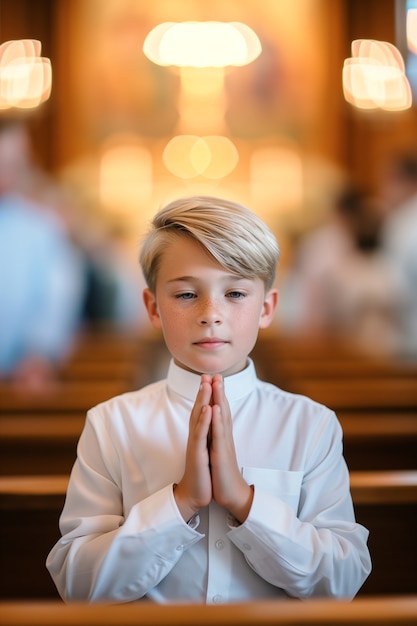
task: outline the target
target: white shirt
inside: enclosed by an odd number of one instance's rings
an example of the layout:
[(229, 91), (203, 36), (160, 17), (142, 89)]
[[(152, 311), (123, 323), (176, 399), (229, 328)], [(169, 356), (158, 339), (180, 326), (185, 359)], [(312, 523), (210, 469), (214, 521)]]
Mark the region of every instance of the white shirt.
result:
[(355, 522), (349, 487), (349, 475), (342, 453), (342, 431), (334, 413), (310, 399), (292, 394), (257, 379), (252, 360), (244, 371), (225, 379), (225, 390), (232, 412), (238, 463), (247, 482), (254, 485), (254, 499), (249, 515), (243, 524), (237, 525), (226, 511), (213, 502), (188, 524), (182, 518), (173, 495), (173, 484), (181, 479), (183, 473), (189, 418), (200, 383), (200, 377), (178, 367), (171, 360), (167, 379), (107, 401), (90, 410), (78, 445), (78, 457), (71, 475), (66, 501), (60, 521), (62, 537), (48, 555), (47, 566), (64, 600), (129, 602), (146, 597), (159, 603), (186, 602), (211, 603), (238, 602), (271, 598), (323, 596), (352, 598), (360, 588), (370, 571), (370, 558), (366, 543), (369, 532)]

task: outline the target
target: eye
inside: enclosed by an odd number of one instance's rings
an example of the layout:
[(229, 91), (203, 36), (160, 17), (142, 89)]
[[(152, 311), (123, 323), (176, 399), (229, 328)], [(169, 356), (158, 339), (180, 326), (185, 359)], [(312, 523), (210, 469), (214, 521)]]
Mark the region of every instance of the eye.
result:
[(245, 295), (243, 292), (239, 291), (231, 291), (227, 293), (227, 296), (232, 299), (241, 299), (245, 297)]
[(195, 298), (196, 296), (194, 293), (190, 292), (183, 292), (185, 293), (176, 294), (176, 299), (190, 300), (191, 299)]

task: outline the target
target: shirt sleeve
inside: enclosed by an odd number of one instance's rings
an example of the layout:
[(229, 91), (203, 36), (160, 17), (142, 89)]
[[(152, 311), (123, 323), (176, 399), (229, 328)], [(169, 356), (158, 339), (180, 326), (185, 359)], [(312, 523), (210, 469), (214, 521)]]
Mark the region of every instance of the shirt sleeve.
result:
[(291, 596), (301, 598), (320, 596), (350, 599), (354, 597), (371, 571), (371, 562), (367, 545), (368, 531), (355, 520), (350, 490), (348, 470), (342, 454), (342, 441), (341, 428), (333, 413), (327, 412), (333, 419), (321, 420), (321, 425), (310, 443), (308, 454), (311, 462), (302, 476), (297, 502), (293, 504), (290, 498), (275, 493), (260, 481), (254, 484), (254, 498), (250, 513), (245, 522), (229, 531), (230, 540), (243, 552), (249, 565), (263, 578), (272, 584), (283, 589)]
[(94, 601), (129, 602), (141, 598), (167, 575), (188, 548), (204, 536), (184, 521), (177, 507), (173, 494), (172, 483), (138, 502), (124, 516), (122, 491), (109, 468), (115, 453), (109, 437), (105, 442), (99, 436), (88, 418), (79, 442), (77, 459), (70, 478), (65, 505), (60, 520), (61, 537), (48, 556), (46, 565), (64, 601)]

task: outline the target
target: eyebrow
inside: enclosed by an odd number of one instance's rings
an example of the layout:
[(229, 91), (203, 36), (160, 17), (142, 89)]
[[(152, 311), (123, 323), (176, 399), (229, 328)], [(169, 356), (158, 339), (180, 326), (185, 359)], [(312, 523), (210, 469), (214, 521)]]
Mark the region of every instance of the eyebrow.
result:
[[(167, 283), (182, 282), (197, 282), (201, 279), (197, 276), (181, 276), (168, 280)], [(249, 278), (244, 277), (236, 274), (228, 274), (224, 276), (224, 280), (235, 280), (239, 281), (248, 280), (252, 280)]]

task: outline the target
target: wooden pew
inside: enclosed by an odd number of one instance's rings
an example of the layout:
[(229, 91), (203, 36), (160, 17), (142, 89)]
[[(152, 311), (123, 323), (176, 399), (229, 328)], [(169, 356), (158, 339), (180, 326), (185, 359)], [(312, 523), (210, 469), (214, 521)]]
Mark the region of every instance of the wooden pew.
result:
[(337, 414), (343, 430), (344, 455), (350, 470), (410, 470), (417, 468), (417, 413), (386, 411), (345, 411), (339, 410)]
[[(57, 592), (44, 566), (47, 553), (59, 538), (58, 519), (64, 503), (68, 476), (18, 476), (0, 477), (0, 541), (2, 545), (2, 569), (9, 573), (0, 586), (0, 599), (57, 598)], [(373, 562), (373, 571), (358, 595), (363, 596), (388, 594), (417, 593), (417, 535), (415, 531), (417, 524), (417, 471), (409, 472), (351, 472), (351, 490), (358, 521), (366, 526), (370, 531), (369, 545)]]
[(147, 336), (134, 329), (128, 329), (109, 324), (92, 324), (85, 326), (79, 330), (73, 341), (69, 354), (70, 359), (75, 360), (98, 360), (105, 361), (125, 360), (135, 361), (140, 348), (142, 338)]
[(341, 423), (344, 433), (344, 453), (350, 469), (411, 469), (417, 467), (417, 381), (412, 378), (391, 378), (379, 377), (373, 378), (311, 379), (294, 382), (291, 387), (291, 391), (303, 394), (327, 406), (335, 411)]
[(251, 355), (255, 363), (260, 377), (285, 389), (291, 389), (293, 385), (311, 379), (323, 379), (329, 381), (348, 378), (377, 379), (412, 379), (417, 382), (417, 360), (381, 355), (370, 354), (340, 339), (303, 337), (282, 337), (274, 333), (263, 336), (262, 333)]
[(261, 378), (292, 392), (303, 394), (326, 405), (335, 411), (342, 425), (344, 433), (344, 453), (350, 469), (411, 469), (416, 467), (417, 437), (417, 362), (370, 355), (339, 339), (306, 337), (282, 337), (276, 334), (268, 335), (259, 339), (252, 354)]
[(74, 381), (53, 383), (46, 388), (37, 390), (24, 390), (7, 383), (0, 383), (0, 416), (27, 413), (44, 415), (51, 412), (55, 413), (59, 412), (63, 413), (84, 411), (100, 402), (119, 394), (131, 390), (125, 382), (110, 381)]
[(73, 360), (71, 359), (61, 366), (58, 372), (59, 379), (63, 381), (102, 381), (104, 382), (111, 381), (123, 384), (124, 382), (130, 387), (134, 388), (136, 384), (138, 374), (137, 370), (138, 366), (128, 360), (115, 361), (87, 360)]
[(61, 369), (60, 376), (65, 380), (77, 379), (84, 375), (89, 379), (111, 379), (113, 371), (116, 378), (123, 378), (130, 373), (133, 378), (129, 377), (132, 388), (138, 388), (165, 376), (167, 364), (170, 357), (162, 338), (161, 333), (151, 331), (142, 334), (104, 329), (99, 328), (81, 333), (70, 357)]
[(255, 362), (259, 377), (275, 384), (285, 390), (295, 390), (306, 381), (322, 381), (330, 384), (342, 380), (356, 379), (376, 381), (383, 384), (384, 380), (407, 380), (417, 385), (417, 363), (411, 363), (363, 358), (364, 357), (342, 359), (338, 358), (331, 358), (319, 360), (307, 358), (276, 362), (264, 360)]
[(45, 472), (56, 473), (69, 471), (75, 459), (77, 441), (85, 420), (87, 410), (102, 401), (129, 390), (129, 386), (125, 383), (111, 381), (99, 382), (58, 382), (47, 389), (23, 392), (17, 388), (6, 383), (0, 383), (0, 474)]
[[(29, 474), (46, 474), (69, 473), (75, 459), (77, 443), (85, 421), (85, 411), (77, 412), (49, 413), (42, 415), (29, 413), (0, 415), (0, 475)], [(370, 412), (344, 413), (338, 414), (344, 433), (344, 454), (350, 470), (381, 470), (412, 469), (416, 467), (417, 433), (417, 415), (397, 413)]]
[(67, 476), (49, 477), (33, 477), (0, 479), (0, 522), (1, 526), (0, 537), (1, 566), (3, 574), (0, 592), (2, 598), (38, 599), (43, 598), (60, 598), (45, 566), (46, 555), (59, 538), (59, 516), (63, 506), (68, 478)]
[(351, 490), (357, 521), (369, 529), (370, 533), (368, 542), (373, 564), (372, 572), (359, 592), (359, 596), (376, 594), (405, 593), (417, 593), (417, 532), (417, 470), (413, 471), (363, 472), (351, 472)]
[(339, 379), (330, 380), (316, 379), (302, 379), (292, 383), (289, 391), (306, 395), (315, 400), (337, 411), (389, 410), (402, 411), (417, 414), (417, 380), (410, 378), (398, 378), (386, 377), (368, 378), (354, 377), (348, 378), (344, 377)]
[(272, 626), (412, 626), (417, 624), (417, 596), (402, 596), (379, 598), (358, 598), (351, 602), (342, 600), (314, 599), (299, 601), (262, 601), (217, 606), (213, 605), (174, 604), (169, 606), (143, 602), (121, 605), (96, 605), (77, 603), (66, 605), (61, 602), (0, 603), (0, 618), (2, 626), (95, 626)]
[(78, 413), (52, 413), (42, 416), (29, 414), (0, 416), (0, 475), (17, 475), (69, 473), (76, 458), (76, 449), (78, 440), (85, 422), (85, 410)]

